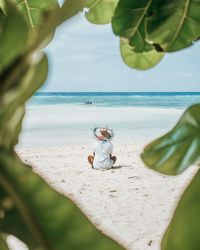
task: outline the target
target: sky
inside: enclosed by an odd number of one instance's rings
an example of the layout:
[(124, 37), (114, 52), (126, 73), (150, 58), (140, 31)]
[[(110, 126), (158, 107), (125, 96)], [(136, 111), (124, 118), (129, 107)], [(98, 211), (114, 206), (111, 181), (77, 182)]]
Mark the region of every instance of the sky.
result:
[(129, 68), (121, 59), (119, 47), (119, 38), (114, 35), (110, 25), (95, 25), (88, 22), (83, 14), (78, 14), (60, 26), (57, 30), (53, 40), (46, 49), (49, 59), (49, 76), (44, 86), (40, 91), (61, 91), (72, 92), (115, 91), (146, 92), (153, 91), (200, 91), (200, 72), (198, 63), (200, 56), (200, 42), (186, 49), (179, 52), (171, 53), (166, 54), (161, 62), (155, 67), (149, 70), (141, 71)]

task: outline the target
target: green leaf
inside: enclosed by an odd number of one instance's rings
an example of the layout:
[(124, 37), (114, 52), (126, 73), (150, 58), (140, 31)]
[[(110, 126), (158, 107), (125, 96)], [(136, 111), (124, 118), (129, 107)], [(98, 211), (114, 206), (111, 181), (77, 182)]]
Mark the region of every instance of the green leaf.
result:
[(86, 5), (86, 1), (88, 0), (66, 0), (62, 6), (62, 7), (57, 15), (57, 21), (56, 19), (57, 26), (66, 20), (67, 20), (78, 13), (83, 11), (83, 10)]
[(2, 237), (1, 233), (0, 236), (0, 249), (3, 250), (9, 250), (6, 240), (5, 241), (4, 237)]
[[(45, 20), (45, 16), (46, 16), (48, 12), (52, 11), (59, 8), (59, 5), (57, 0), (47, 0), (43, 1), (37, 0), (13, 0), (15, 3), (18, 9), (23, 16), (26, 21), (28, 25), (31, 30), (36, 28), (37, 27)], [(43, 44), (43, 47), (47, 46), (49, 42), (53, 39), (55, 31), (55, 29), (52, 29), (52, 31), (48, 38), (47, 38)]]
[(176, 209), (175, 213), (171, 222), (163, 238), (162, 243), (161, 249), (164, 250), (195, 250), (200, 249), (200, 225), (199, 221), (200, 207), (200, 169), (194, 178), (187, 188), (182, 197)]
[(148, 43), (147, 43), (146, 39), (145, 28), (145, 19), (148, 12), (151, 8), (153, 1), (154, 0), (146, 0), (140, 1), (132, 0), (134, 1), (125, 0), (121, 0), (118, 5), (114, 14), (112, 21), (112, 25), (113, 31), (116, 35), (121, 37), (126, 38), (129, 40), (130, 45), (134, 50), (136, 52), (152, 51), (153, 50), (153, 46)]
[(3, 190), (0, 184), (0, 212), (1, 211), (3, 216), (0, 217), (0, 231), (6, 232), (6, 234), (11, 235), (13, 235), (24, 242), (25, 242), (29, 245), (29, 249), (35, 249), (38, 245), (33, 241), (30, 229), (29, 227), (28, 229), (20, 213), (14, 204), (12, 197), (6, 193), (4, 189)]
[[(0, 112), (0, 145), (8, 149), (13, 147), (18, 141), (18, 136), (21, 130), (21, 125), (25, 110), (24, 106), (29, 97), (43, 84), (47, 76), (48, 67), (47, 64), (47, 58), (43, 55), (33, 55), (39, 57), (37, 60), (32, 58), (30, 58), (29, 66), (27, 66), (28, 61), (25, 65), (18, 63), (14, 68), (10, 68), (10, 72), (8, 72), (8, 79), (5, 81), (10, 82), (15, 85), (4, 93), (1, 101)], [(2, 85), (7, 84), (2, 80)]]
[(177, 124), (170, 132), (156, 140), (147, 146), (141, 156), (146, 165), (162, 173), (171, 175), (175, 175), (180, 173), (184, 171), (187, 167), (200, 161), (200, 121), (200, 104), (195, 104), (186, 110)]
[(34, 28), (34, 27), (39, 25), (43, 20), (45, 12), (53, 9), (57, 7), (59, 7), (58, 1), (56, 0), (47, 0), (43, 1), (39, 0), (13, 0), (13, 2), (15, 2), (18, 8), (23, 15), (25, 19), (29, 26), (29, 27)]
[[(17, 50), (14, 55), (6, 63), (0, 73), (0, 98), (1, 102), (0, 111), (0, 194), (0, 209), (4, 214), (0, 219), (0, 231), (6, 233), (11, 233), (29, 245), (29, 249), (54, 249), (58, 250), (69, 249), (75, 249), (100, 250), (105, 249), (114, 250), (123, 248), (106, 236), (99, 232), (78, 209), (74, 204), (48, 186), (40, 177), (33, 173), (29, 166), (23, 165), (14, 153), (13, 147), (17, 142), (18, 135), (21, 129), (21, 124), (24, 113), (24, 104), (27, 98), (31, 96), (45, 79), (47, 66), (45, 57), (37, 59), (38, 53), (34, 53), (42, 44), (46, 38), (52, 31), (58, 25), (84, 8), (85, 0), (69, 1), (65, 2), (62, 8), (56, 8), (52, 11), (45, 12), (45, 17), (43, 22), (31, 34), (31, 45), (26, 43), (30, 38), (28, 34), (24, 44), (24, 50)], [(6, 25), (6, 36), (0, 37), (1, 43), (4, 38), (4, 46), (12, 37), (12, 25)], [(9, 12), (6, 18), (8, 24), (12, 23), (15, 20)], [(16, 15), (22, 20), (20, 13), (11, 5)], [(15, 49), (15, 47), (10, 43), (6, 50)], [(5, 50), (1, 55), (6, 56)], [(18, 30), (20, 37), (20, 26)]]
[(6, 7), (5, 0), (0, 0), (0, 11), (1, 9), (4, 14), (6, 13)]
[[(22, 234), (16, 234), (12, 227), (16, 228), (16, 221), (22, 220), (19, 224), (18, 231), (20, 231), (20, 227), (26, 224), (27, 233), (21, 238), (30, 248), (30, 238), (33, 246), (34, 245), (41, 249), (54, 249), (58, 250), (69, 249), (78, 250), (82, 249), (93, 250), (100, 250), (105, 249), (114, 250), (123, 249), (122, 247), (96, 229), (89, 221), (72, 202), (51, 188), (37, 175), (28, 167), (23, 165), (18, 159), (13, 158), (10, 153), (0, 151), (0, 164), (1, 168), (0, 175), (0, 187), (7, 195), (12, 202), (9, 203), (7, 210), (17, 210), (20, 216), (15, 220), (16, 213), (12, 216), (7, 217), (7, 212), (5, 209), (5, 215), (3, 219), (0, 219), (0, 230), (6, 233), (12, 232), (14, 235), (19, 237)], [(4, 219), (8, 222), (4, 224)], [(26, 238), (28, 234), (30, 234), (27, 239)]]
[[(24, 40), (29, 40), (31, 41), (30, 45), (25, 42), (23, 49), (23, 52), (16, 50), (16, 48), (9, 40), (15, 41), (13, 40), (11, 34), (13, 34), (12, 28), (13, 30), (12, 24), (7, 28), (7, 36), (2, 37), (2, 41), (3, 45), (1, 45), (1, 39), (0, 44), (2, 48), (0, 52), (0, 58), (2, 63), (7, 57), (7, 51), (11, 51), (13, 50), (15, 54), (18, 54), (18, 57), (13, 59), (11, 64), (0, 76), (1, 82), (5, 75), (10, 74), (11, 69), (23, 61), (22, 58), (26, 58), (37, 49), (42, 47), (42, 45), (56, 27), (67, 19), (68, 19), (83, 9), (85, 5), (85, 0), (75, 0), (71, 1), (67, 0), (61, 8), (56, 7), (52, 10), (46, 13), (45, 19), (43, 23), (37, 27), (36, 31), (28, 38), (28, 35), (26, 38), (28, 39), (21, 39), (20, 35), (24, 36), (18, 32), (19, 36), (16, 36), (15, 44), (20, 43)], [(13, 15), (9, 14), (7, 18), (8, 23), (14, 22)], [(18, 12), (13, 5), (9, 4), (10, 8), (15, 10), (14, 14), (16, 13), (22, 18)], [(1, 84), (0, 89), (1, 87), (4, 84)]]
[(0, 31), (0, 73), (11, 63), (20, 55), (21, 56), (24, 52), (28, 42), (28, 28), (26, 23), (23, 18), (17, 10), (15, 6), (9, 1), (5, 1), (6, 11), (7, 15), (3, 18), (1, 18), (0, 25), (1, 28)]
[[(43, 20), (41, 24), (37, 26), (35, 32), (29, 32), (27, 25), (23, 18), (17, 10), (14, 5), (9, 2), (5, 1), (8, 6), (8, 14), (3, 24), (3, 30), (0, 34), (0, 48), (1, 46), (0, 55), (0, 74), (5, 69), (8, 64), (12, 62), (15, 63), (19, 60), (21, 56), (24, 56), (33, 52), (37, 49), (43, 47), (47, 42), (47, 38), (49, 41), (49, 35), (50, 37), (58, 25), (70, 18), (79, 12), (82, 11), (86, 3), (85, 0), (67, 0), (61, 8), (57, 6), (54, 6), (53, 9), (46, 11)], [(15, 37), (15, 39), (12, 38)]]
[(4, 18), (5, 20), (6, 16), (2, 9), (0, 7), (0, 37), (1, 35), (2, 29), (4, 22)]
[(156, 0), (154, 9), (147, 19), (147, 37), (149, 41), (155, 44), (159, 44), (162, 49), (168, 52), (175, 51), (185, 48), (193, 44), (194, 41), (200, 37), (200, 0), (176, 0), (178, 1), (170, 0)]
[(134, 47), (133, 49), (129, 44), (128, 40), (124, 39), (121, 39), (120, 44), (121, 53), (123, 60), (129, 67), (141, 70), (145, 70), (153, 67), (160, 62), (161, 59), (163, 58), (164, 54), (156, 51), (154, 49), (150, 51), (138, 53), (134, 51)]
[(42, 47), (45, 40), (50, 35), (51, 35), (53, 30), (62, 23), (82, 11), (86, 4), (86, 0), (66, 0), (63, 5), (62, 8), (56, 8), (52, 11), (50, 11), (46, 12), (45, 17), (45, 18), (42, 24), (38, 26), (36, 32), (37, 30), (36, 35), (32, 40), (30, 47), (28, 51), (30, 52), (35, 50), (39, 48), (37, 47)]
[(110, 23), (114, 13), (116, 7), (119, 1), (120, 0), (87, 0), (87, 4), (86, 7), (89, 8), (88, 13), (87, 11), (85, 15), (87, 19), (87, 20), (95, 24), (106, 24)]

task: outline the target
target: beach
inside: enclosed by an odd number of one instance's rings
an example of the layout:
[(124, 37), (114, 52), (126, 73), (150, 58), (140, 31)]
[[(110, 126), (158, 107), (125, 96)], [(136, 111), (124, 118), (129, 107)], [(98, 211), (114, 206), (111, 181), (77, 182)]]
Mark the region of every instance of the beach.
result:
[[(195, 173), (196, 168), (192, 167), (177, 177), (171, 177), (162, 175), (145, 167), (139, 156), (143, 146), (144, 145), (128, 144), (115, 145), (114, 153), (118, 158), (115, 168), (106, 171), (96, 170), (92, 169), (87, 162), (87, 156), (90, 152), (90, 147), (87, 145), (77, 145), (54, 148), (34, 148), (17, 150), (19, 154), (24, 161), (34, 166), (34, 171), (44, 178), (50, 185), (74, 201), (89, 218), (93, 224), (105, 233), (117, 240), (129, 250), (159, 250), (160, 243), (163, 234), (168, 225), (180, 196), (187, 184)], [(16, 250), (22, 250), (25, 248), (19, 247), (18, 249), (12, 248)]]
[[(162, 236), (166, 229), (181, 195), (197, 170), (194, 165), (179, 176), (170, 176), (162, 175), (146, 167), (142, 161), (140, 155), (145, 145), (165, 133), (174, 126), (188, 104), (192, 104), (200, 99), (200, 95), (154, 95), (148, 94), (144, 96), (136, 94), (89, 95), (77, 94), (66, 95), (52, 94), (53, 95), (36, 96), (27, 106), (23, 129), (16, 151), (24, 162), (33, 165), (33, 170), (45, 179), (48, 184), (74, 201), (97, 228), (118, 241), (128, 250), (159, 250)], [(105, 171), (91, 169), (87, 161), (87, 157), (91, 152), (91, 146), (94, 140), (92, 129), (96, 126), (108, 126), (114, 128), (115, 136), (113, 140), (114, 148), (114, 153), (117, 157), (117, 161), (113, 169)], [(11, 250), (24, 250), (24, 246), (18, 245), (12, 237), (9, 241), (11, 246), (15, 246)], [(85, 105), (83, 100), (90, 100), (93, 105)]]

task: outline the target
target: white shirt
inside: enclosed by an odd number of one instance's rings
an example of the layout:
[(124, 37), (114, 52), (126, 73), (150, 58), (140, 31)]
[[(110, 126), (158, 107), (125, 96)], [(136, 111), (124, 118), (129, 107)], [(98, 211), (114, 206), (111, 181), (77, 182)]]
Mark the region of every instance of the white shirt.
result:
[(95, 154), (94, 158), (93, 167), (96, 169), (109, 169), (113, 166), (113, 162), (114, 163), (112, 159), (110, 159), (110, 154), (112, 154), (113, 148), (113, 144), (109, 141), (104, 141), (98, 140), (94, 142), (92, 148), (94, 154)]

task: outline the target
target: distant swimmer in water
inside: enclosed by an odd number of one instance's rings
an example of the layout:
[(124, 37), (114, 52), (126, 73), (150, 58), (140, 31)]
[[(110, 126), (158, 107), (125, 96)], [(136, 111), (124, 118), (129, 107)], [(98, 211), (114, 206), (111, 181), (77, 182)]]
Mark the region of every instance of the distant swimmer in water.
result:
[(92, 102), (90, 101), (85, 101), (84, 104), (92, 104)]

